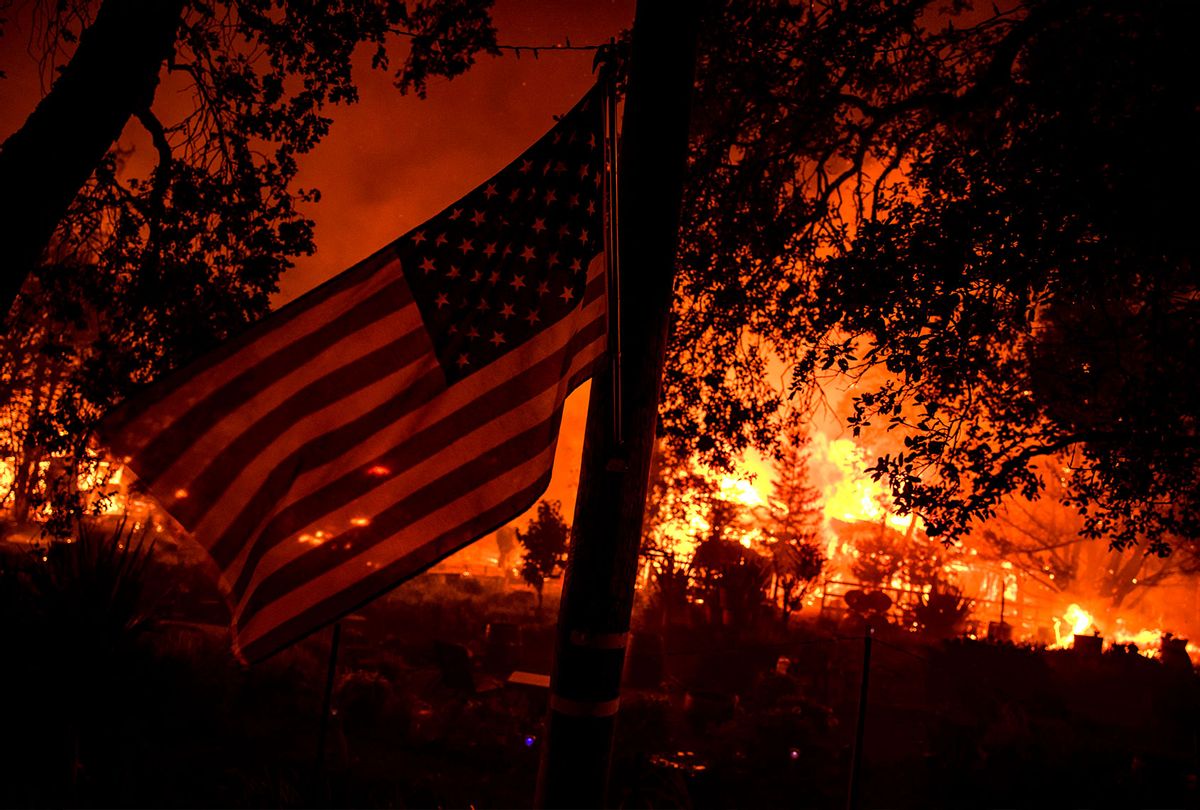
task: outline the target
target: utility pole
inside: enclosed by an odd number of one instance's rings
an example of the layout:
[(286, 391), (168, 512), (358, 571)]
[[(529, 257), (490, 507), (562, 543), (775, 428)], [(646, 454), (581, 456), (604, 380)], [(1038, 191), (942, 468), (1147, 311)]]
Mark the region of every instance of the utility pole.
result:
[(647, 481), (655, 434), (661, 379), (673, 293), (673, 278), (699, 20), (704, 3), (639, 0), (635, 17), (621, 147), (619, 249), (621, 272), (620, 344), (623, 348), (622, 377), (617, 386), (623, 442), (615, 438), (613, 366), (598, 372), (592, 381), (580, 483), (560, 612), (549, 710), (535, 802), (540, 807), (605, 807), (621, 677), (630, 624)]

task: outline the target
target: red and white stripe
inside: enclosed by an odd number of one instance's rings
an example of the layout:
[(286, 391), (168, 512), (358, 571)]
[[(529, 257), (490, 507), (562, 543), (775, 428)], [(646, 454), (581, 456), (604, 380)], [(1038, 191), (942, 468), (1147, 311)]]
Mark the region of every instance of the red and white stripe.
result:
[(212, 555), (234, 612), (235, 645), (247, 659), (261, 658), (359, 606), (518, 514), (540, 496), (548, 482), (564, 400), (587, 377), (605, 349), (603, 255), (592, 260), (582, 304), (496, 361), (448, 387), (396, 259), (387, 248), (274, 316), (215, 354), (177, 374), (107, 420), (101, 434), (162, 503)]

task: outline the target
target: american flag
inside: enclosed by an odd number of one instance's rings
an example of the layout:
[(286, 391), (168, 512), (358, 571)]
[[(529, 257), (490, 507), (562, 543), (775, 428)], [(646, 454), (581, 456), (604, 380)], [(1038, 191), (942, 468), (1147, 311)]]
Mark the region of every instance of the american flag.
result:
[(536, 500), (549, 480), (564, 399), (592, 373), (605, 348), (606, 303), (602, 248), (603, 102), (596, 88), (515, 162), (430, 220), (210, 354), (136, 397), (104, 420), (100, 435), (171, 515), (209, 551), (232, 609), (234, 646), (248, 660), (260, 659), (365, 603), (516, 516)]

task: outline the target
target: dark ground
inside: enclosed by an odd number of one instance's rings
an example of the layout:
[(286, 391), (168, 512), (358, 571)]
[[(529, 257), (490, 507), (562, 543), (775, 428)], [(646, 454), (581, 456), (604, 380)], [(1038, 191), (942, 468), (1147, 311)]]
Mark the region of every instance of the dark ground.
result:
[[(538, 619), (532, 594), (476, 579), (426, 575), (345, 622), (335, 704), (324, 770), (315, 770), (317, 723), (329, 641), (328, 630), (248, 670), (232, 661), (224, 634), (216, 628), (160, 620), (138, 634), (94, 621), (81, 633), (78, 606), (51, 610), (34, 606), (10, 563), (1, 581), (7, 657), (1, 677), (6, 711), (0, 801), (9, 806), (265, 806), (528, 807), (536, 775), (545, 690), (504, 684), (511, 671), (549, 672), (554, 603)], [(862, 790), (863, 807), (1197, 807), (1197, 680), (1188, 665), (1174, 667), (1133, 655), (1047, 651), (961, 640), (933, 641), (884, 626), (873, 643)], [(640, 616), (628, 663), (612, 782), (613, 803), (627, 807), (843, 807), (845, 802), (863, 655), (862, 630), (794, 621), (786, 631), (770, 616), (751, 629), (714, 626), (699, 614), (664, 629)]]

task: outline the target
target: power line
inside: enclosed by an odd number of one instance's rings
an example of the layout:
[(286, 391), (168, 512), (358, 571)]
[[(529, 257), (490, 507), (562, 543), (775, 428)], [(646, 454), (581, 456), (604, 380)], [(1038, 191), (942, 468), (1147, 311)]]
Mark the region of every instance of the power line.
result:
[[(607, 46), (607, 44), (591, 44), (579, 45), (571, 43), (570, 38), (565, 38), (564, 43), (535, 45), (515, 44), (497, 44), (492, 47), (502, 51), (512, 51), (519, 59), (522, 52), (532, 53), (535, 59), (540, 57), (540, 53), (544, 51), (556, 52), (577, 51), (597, 51)], [(415, 38), (422, 35), (412, 31), (392, 28), (390, 33), (410, 38)]]
[(596, 51), (606, 46), (602, 45), (573, 45), (567, 40), (566, 44), (542, 45), (537, 46), (498, 44), (496, 47), (501, 50), (510, 50), (516, 53), (519, 59), (521, 51), (528, 51), (533, 53), (537, 59), (540, 51)]

